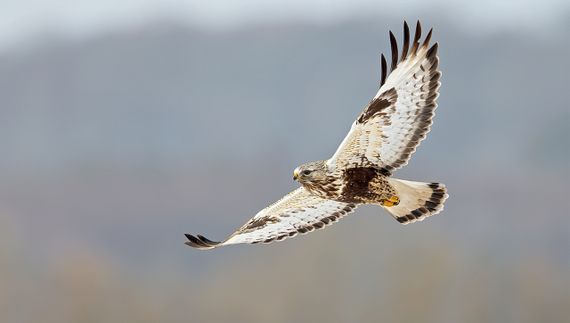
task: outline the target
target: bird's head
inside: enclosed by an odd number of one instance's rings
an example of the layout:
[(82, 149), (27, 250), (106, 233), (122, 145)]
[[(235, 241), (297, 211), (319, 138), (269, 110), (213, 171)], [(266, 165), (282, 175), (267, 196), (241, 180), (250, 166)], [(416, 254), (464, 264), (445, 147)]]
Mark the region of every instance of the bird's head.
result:
[(315, 161), (313, 162), (305, 163), (296, 168), (293, 173), (293, 179), (301, 183), (308, 183), (317, 181), (322, 180), (326, 178), (326, 173), (327, 169), (325, 161)]

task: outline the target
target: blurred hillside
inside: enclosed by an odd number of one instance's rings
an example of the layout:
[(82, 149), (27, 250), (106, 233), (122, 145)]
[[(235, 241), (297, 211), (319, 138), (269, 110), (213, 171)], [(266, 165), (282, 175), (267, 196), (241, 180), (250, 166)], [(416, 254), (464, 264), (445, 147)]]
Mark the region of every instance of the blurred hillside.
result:
[[(259, 161), (260, 154), (281, 159), (285, 154), (299, 157), (291, 163), (330, 155), (348, 130), (350, 123), (375, 92), (379, 76), (379, 52), (389, 52), (388, 27), (400, 34), (401, 20), (378, 19), (374, 21), (351, 21), (332, 26), (292, 25), (250, 27), (222, 33), (202, 31), (164, 23), (78, 41), (55, 40), (34, 50), (4, 53), (0, 58), (0, 94), (2, 98), (0, 144), (5, 156), (0, 161), (3, 170), (12, 172), (39, 168), (62, 169), (107, 165), (117, 165), (158, 168), (188, 167), (228, 158), (247, 164)], [(424, 20), (425, 28), (435, 25), (437, 40), (442, 43), (440, 56), (444, 80), (437, 125), (428, 143), (430, 159), (420, 153), (421, 165), (427, 162), (463, 169), (465, 164), (480, 165), (482, 160), (499, 166), (540, 167), (546, 162), (561, 167), (570, 160), (568, 151), (553, 143), (564, 138), (568, 114), (566, 92), (569, 83), (567, 58), (570, 46), (563, 40), (566, 33), (522, 35), (501, 31), (485, 36), (473, 35), (440, 19)], [(449, 147), (456, 147), (461, 153), (445, 153)], [(437, 154), (445, 155), (440, 160), (430, 157)], [(331, 126), (323, 123), (323, 115)]]
[(249, 26), (230, 31), (203, 30), (166, 21), (78, 40), (51, 38), (39, 45), (0, 53), (0, 315), (1, 322), (99, 322), (214, 321), (335, 322), (384, 320), (391, 322), (555, 322), (569, 316), (570, 292), (570, 221), (569, 216), (570, 113), (567, 93), (570, 88), (568, 28), (547, 34), (501, 31), (480, 35), (433, 14), (423, 21), (425, 27), (434, 26), (439, 45), (443, 82), (434, 128), (407, 168), (396, 173), (401, 178), (447, 183), (451, 196), (442, 215), (405, 228), (378, 209), (366, 207), (327, 230), (271, 246), (230, 248), (202, 254), (183, 245), (185, 231), (221, 238), (239, 226), (260, 209), (296, 186), (291, 181), (291, 170), (302, 162), (330, 157), (352, 122), (377, 89), (380, 52), (389, 53), (388, 28), (401, 37), (401, 19), (386, 18), (352, 20), (324, 26), (305, 23)]

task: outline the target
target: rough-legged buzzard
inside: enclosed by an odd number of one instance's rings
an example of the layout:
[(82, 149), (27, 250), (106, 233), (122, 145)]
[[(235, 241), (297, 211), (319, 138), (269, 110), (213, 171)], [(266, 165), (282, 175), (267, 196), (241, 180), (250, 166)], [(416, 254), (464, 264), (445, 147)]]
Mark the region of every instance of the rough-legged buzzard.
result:
[(381, 206), (399, 222), (405, 224), (420, 221), (441, 211), (448, 195), (445, 186), (439, 183), (425, 183), (402, 180), (391, 177), (393, 171), (406, 165), (416, 148), (429, 132), (436, 107), (441, 73), (438, 68), (437, 43), (430, 45), (432, 31), (421, 41), (421, 26), (418, 20), (413, 38), (410, 43), (410, 33), (408, 25), (404, 22), (403, 47), (400, 54), (394, 35), (390, 31), (391, 59), (389, 71), (384, 55), (381, 56), (381, 72), (380, 89), (353, 124), (348, 134), (332, 157), (325, 161), (317, 161), (304, 164), (295, 169), (293, 176), (302, 186), (261, 211), (224, 241), (220, 242), (211, 241), (203, 236), (186, 234), (188, 245), (200, 249), (209, 249), (225, 245), (244, 243), (267, 243), (310, 232), (335, 222), (353, 211), (361, 204), (372, 204)]

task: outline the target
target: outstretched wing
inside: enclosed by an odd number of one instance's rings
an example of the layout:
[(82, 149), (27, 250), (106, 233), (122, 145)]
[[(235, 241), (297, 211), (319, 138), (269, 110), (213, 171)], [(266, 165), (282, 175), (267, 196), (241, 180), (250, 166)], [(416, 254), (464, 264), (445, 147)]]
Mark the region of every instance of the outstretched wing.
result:
[(224, 241), (220, 242), (212, 241), (200, 235), (185, 234), (188, 239), (187, 245), (200, 249), (209, 249), (225, 245), (245, 243), (269, 243), (275, 241), (280, 241), (293, 236), (310, 232), (335, 222), (355, 209), (357, 205), (323, 199), (308, 192), (304, 188), (300, 187), (275, 203), (259, 212), (243, 226)]
[(437, 42), (430, 47), (431, 29), (420, 46), (421, 26), (418, 20), (414, 38), (410, 46), (410, 34), (408, 25), (404, 22), (404, 41), (402, 53), (399, 59), (398, 47), (394, 35), (390, 31), (391, 48), (392, 52), (391, 73), (387, 74), (387, 64), (384, 55), (380, 56), (382, 71), (380, 88), (378, 92), (354, 123), (349, 132), (335, 153), (327, 163), (330, 168), (341, 168), (356, 166), (372, 166), (381, 168), (388, 174), (405, 165), (416, 148), (429, 131), (437, 104), (437, 100), (441, 73), (438, 69)]

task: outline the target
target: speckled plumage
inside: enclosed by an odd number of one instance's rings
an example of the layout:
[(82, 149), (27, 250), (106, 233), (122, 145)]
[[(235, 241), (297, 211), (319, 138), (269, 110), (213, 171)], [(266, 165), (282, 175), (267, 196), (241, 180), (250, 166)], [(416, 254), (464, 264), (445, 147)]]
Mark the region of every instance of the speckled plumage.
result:
[[(312, 162), (311, 165), (319, 165), (319, 171), (313, 170), (310, 175), (303, 176), (299, 176), (297, 180), (311, 193), (325, 199), (348, 203), (365, 204), (381, 204), (384, 200), (388, 199), (396, 194), (395, 190), (389, 182), (381, 169), (374, 167), (354, 167), (329, 171), (325, 161)], [(324, 172), (324, 176), (316, 176), (312, 173)], [(308, 166), (302, 167), (298, 170), (301, 172)]]
[(201, 249), (209, 249), (225, 245), (244, 243), (267, 243), (310, 232), (335, 222), (352, 211), (360, 204), (371, 204), (380, 205), (399, 222), (405, 224), (420, 221), (441, 211), (448, 196), (444, 185), (437, 183), (425, 183), (402, 180), (391, 177), (393, 171), (407, 164), (411, 156), (430, 129), (436, 107), (441, 74), (437, 55), (438, 43), (430, 46), (431, 30), (421, 44), (421, 26), (418, 21), (413, 39), (410, 43), (410, 33), (408, 25), (404, 22), (404, 37), (403, 48), (400, 57), (395, 36), (390, 32), (392, 58), (389, 73), (385, 56), (381, 56), (381, 78), (378, 92), (354, 122), (348, 134), (330, 159), (306, 163), (294, 170), (294, 177), (302, 186), (261, 211), (224, 241), (216, 242), (199, 235), (186, 235), (190, 246)]

